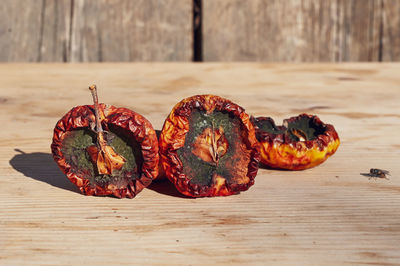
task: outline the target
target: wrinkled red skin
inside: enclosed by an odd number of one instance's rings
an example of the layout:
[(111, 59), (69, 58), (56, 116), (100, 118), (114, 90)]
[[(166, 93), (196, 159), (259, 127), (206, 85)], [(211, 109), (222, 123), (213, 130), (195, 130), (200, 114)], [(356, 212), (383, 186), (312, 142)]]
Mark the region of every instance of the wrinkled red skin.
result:
[[(257, 174), (260, 159), (259, 144), (255, 136), (255, 130), (248, 116), (243, 108), (236, 104), (226, 99), (212, 95), (197, 95), (185, 99), (178, 103), (173, 109), (164, 124), (159, 141), (160, 149), (160, 158), (167, 178), (174, 184), (178, 191), (187, 196), (194, 197), (202, 197), (225, 196), (237, 194), (241, 191), (245, 191), (254, 184), (254, 179)], [(187, 120), (193, 110), (199, 110), (206, 111), (212, 109), (218, 111), (225, 111), (230, 113), (241, 120), (243, 127), (248, 136), (248, 147), (251, 151), (250, 156), (250, 161), (247, 167), (247, 176), (250, 182), (242, 184), (224, 184), (222, 189), (216, 189), (215, 186), (202, 186), (190, 183), (191, 177), (185, 175), (183, 171), (183, 165), (178, 155), (177, 150), (183, 146), (184, 141), (187, 130), (190, 126)], [(175, 125), (173, 129), (173, 135), (169, 137), (166, 128), (167, 123)], [(182, 124), (174, 121), (176, 117), (182, 118), (187, 121)], [(207, 97), (211, 98), (212, 107), (206, 98)]]
[[(323, 128), (324, 132), (312, 140), (302, 141), (295, 141), (286, 134), (275, 134), (264, 131), (257, 127), (256, 122), (261, 121), (268, 121), (279, 130), (286, 130), (286, 127), (282, 126), (277, 126), (272, 118), (268, 117), (263, 117), (251, 118), (256, 130), (257, 138), (261, 145), (262, 152), (261, 157), (261, 163), (273, 168), (292, 170), (302, 170), (314, 167), (324, 162), (327, 158), (335, 153), (340, 143), (339, 137), (333, 125), (323, 123), (318, 116), (303, 113), (295, 117), (293, 117), (284, 120), (284, 124), (287, 123), (289, 124), (304, 118), (308, 118), (315, 125)], [(273, 162), (262, 154), (268, 152), (265, 148), (266, 146), (270, 150), (275, 151), (284, 146), (291, 151), (292, 156), (298, 152), (298, 156), (296, 159), (301, 163), (293, 163), (294, 159), (292, 158), (278, 158)], [(326, 150), (328, 146), (334, 146), (331, 150), (326, 152), (325, 159), (316, 161), (313, 155), (319, 151)], [(304, 148), (310, 151), (309, 156), (304, 156), (304, 160), (300, 155), (301, 152), (304, 152)], [(289, 161), (293, 161), (290, 164)]]
[(54, 129), (53, 140), (51, 147), (53, 158), (72, 183), (74, 183), (84, 195), (95, 195), (99, 196), (110, 195), (120, 198), (134, 198), (143, 188), (147, 187), (158, 174), (158, 164), (159, 160), (157, 136), (150, 122), (139, 114), (125, 108), (117, 108), (113, 106), (107, 106), (101, 103), (99, 106), (100, 117), (105, 116), (102, 120), (102, 126), (106, 131), (111, 124), (131, 133), (131, 137), (135, 139), (140, 145), (142, 151), (143, 163), (140, 171), (141, 176), (135, 180), (131, 180), (128, 185), (124, 188), (94, 186), (89, 185), (89, 176), (78, 176), (71, 170), (71, 166), (66, 162), (61, 150), (63, 139), (68, 131), (80, 128), (90, 128), (90, 126), (95, 124), (95, 117), (93, 105), (87, 105), (74, 107), (59, 120)]

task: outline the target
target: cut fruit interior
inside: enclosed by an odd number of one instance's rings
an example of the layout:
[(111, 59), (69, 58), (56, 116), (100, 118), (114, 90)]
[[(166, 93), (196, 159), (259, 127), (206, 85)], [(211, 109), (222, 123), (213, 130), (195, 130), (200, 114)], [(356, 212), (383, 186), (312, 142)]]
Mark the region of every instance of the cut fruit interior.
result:
[(338, 135), (333, 126), (329, 124), (324, 124), (317, 116), (305, 114), (283, 120), (283, 126), (277, 126), (274, 122), (272, 118), (264, 117), (252, 118), (252, 121), (255, 126), (257, 138), (261, 145), (261, 162), (265, 165), (274, 168), (282, 169), (301, 170), (313, 167), (322, 163), (330, 156), (335, 153), (340, 143)]
[(89, 86), (94, 104), (74, 107), (57, 122), (54, 130), (51, 148), (54, 159), (60, 168), (75, 185), (86, 195), (113, 195), (119, 198), (125, 197), (132, 198), (144, 188), (148, 186), (158, 174), (159, 153), (157, 136), (150, 122), (139, 114), (131, 110), (98, 103), (97, 89), (95, 85)]
[(290, 138), (293, 141), (305, 141), (312, 140), (316, 139), (319, 135), (323, 134), (326, 130), (322, 124), (316, 123), (314, 118), (309, 116), (299, 116), (284, 120), (283, 126), (276, 126), (273, 120), (269, 118), (259, 119), (255, 119), (255, 124), (259, 129), (260, 131), (265, 132), (271, 134), (283, 134)]
[[(193, 185), (208, 186), (214, 185), (216, 175), (225, 178), (227, 184), (239, 184), (248, 182), (247, 171), (247, 167), (250, 161), (250, 156), (251, 150), (247, 149), (245, 141), (247, 136), (242, 136), (242, 128), (240, 120), (228, 113), (215, 111), (209, 115), (203, 111), (193, 111), (189, 118), (190, 129), (186, 135), (184, 146), (178, 150), (179, 159), (183, 162), (183, 173), (188, 176), (192, 177), (190, 181)], [(213, 138), (215, 144), (213, 146)]]
[(168, 179), (172, 181), (180, 192), (186, 195), (194, 197), (211, 196), (224, 196), (238, 193), (247, 189), (254, 184), (254, 179), (257, 173), (259, 158), (259, 145), (255, 136), (255, 130), (243, 108), (226, 99), (212, 95), (196, 95), (183, 100), (174, 107), (164, 124), (159, 142), (163, 168)]
[(78, 175), (89, 176), (89, 186), (96, 186), (105, 187), (111, 184), (117, 187), (125, 187), (133, 180), (140, 177), (140, 171), (143, 158), (141, 153), (140, 146), (136, 141), (129, 137), (124, 133), (120, 132), (116, 133), (111, 132), (117, 132), (117, 128), (114, 128), (109, 131), (105, 131), (105, 139), (110, 146), (114, 149), (116, 153), (122, 156), (126, 160), (121, 169), (114, 169), (110, 175), (104, 174), (100, 174), (95, 164), (88, 153), (88, 148), (96, 144), (96, 133), (86, 128), (81, 128), (70, 131), (66, 133), (62, 142), (62, 148), (61, 150), (65, 157), (66, 162), (70, 165), (72, 171)]

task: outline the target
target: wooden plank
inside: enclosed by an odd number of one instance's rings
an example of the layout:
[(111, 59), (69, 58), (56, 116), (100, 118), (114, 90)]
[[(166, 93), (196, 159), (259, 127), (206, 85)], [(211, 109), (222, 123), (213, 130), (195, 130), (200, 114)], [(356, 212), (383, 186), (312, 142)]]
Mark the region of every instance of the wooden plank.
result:
[[(400, 265), (400, 167), (399, 162), (400, 102), (400, 64), (214, 64), (144, 63), (136, 64), (0, 64), (0, 107), (2, 111), (0, 137), (0, 265), (45, 264), (56, 261), (57, 265), (86, 264), (156, 264), (203, 265), (206, 260), (208, 264), (277, 265)], [(211, 93), (226, 97), (246, 108), (248, 114), (272, 116), (278, 122), (285, 118), (304, 112), (316, 114), (324, 121), (333, 124), (340, 135), (342, 144), (335, 155), (316, 168), (297, 172), (260, 169), (254, 186), (244, 193), (227, 197), (194, 199), (182, 198), (167, 182), (153, 185), (131, 200), (106, 197), (88, 197), (81, 195), (60, 171), (52, 159), (49, 148), (55, 122), (73, 106), (91, 103), (91, 97), (87, 89), (88, 81), (94, 81), (98, 84), (100, 100), (118, 106), (130, 108), (144, 115), (158, 130), (174, 105), (182, 98), (199, 93)], [(359, 174), (373, 167), (390, 170), (389, 180), (371, 180)]]
[(0, 61), (4, 62), (5, 61), (19, 62), (23, 61), (32, 62), (38, 61), (39, 55), (41, 30), (40, 32), (42, 17), (42, 1), (34, 4), (26, 4), (26, 1), (22, 0), (4, 0), (0, 6), (0, 24), (2, 25), (0, 28), (0, 45), (1, 49), (0, 54)]
[(337, 42), (336, 51), (336, 56), (335, 61), (379, 61), (379, 51), (381, 15), (381, 1), (377, 0), (354, 0), (350, 1), (346, 0), (338, 1), (335, 11), (337, 14), (337, 23), (335, 28), (336, 32), (335, 41)]
[(37, 61), (42, 62), (65, 62), (70, 61), (70, 48), (71, 4), (71, 0), (56, 0), (58, 1), (50, 0), (45, 0), (43, 5), (42, 16), (43, 21), (41, 24), (41, 34), (39, 42), (40, 48), (39, 56)]
[(218, 1), (204, 0), (203, 22), (204, 28), (204, 61), (293, 61), (297, 62), (318, 61), (378, 61), (379, 57), (380, 1), (372, 0), (341, 0), (337, 1), (329, 0), (292, 0), (288, 1), (268, 0), (233, 1), (227, 0)]
[(0, 44), (2, 48), (0, 52), (0, 61), (15, 62), (59, 62), (112, 61), (192, 61), (192, 0), (173, 1), (143, 0), (134, 1), (124, 0), (109, 1), (65, 0), (60, 1), (44, 0), (39, 2), (18, 0), (7, 0), (0, 6), (0, 22), (5, 26), (1, 28)]
[(400, 2), (395, 0), (383, 0), (383, 24), (382, 31), (383, 29), (382, 36), (382, 61), (399, 61), (400, 59)]
[(17, 62), (61, 62), (66, 61), (69, 56), (69, 45), (70, 7), (71, 5), (70, 0), (50, 1), (46, 0), (33, 2), (33, 1), (28, 2), (19, 0), (15, 1), (3, 1), (0, 10), (0, 19), (3, 26), (1, 29), (0, 45), (2, 49), (0, 52), (0, 61)]
[(192, 57), (192, 0), (168, 0), (164, 1), (152, 0), (142, 0), (134, 1), (124, 0), (108, 1), (104, 0), (98, 1), (76, 0), (74, 4), (72, 31), (71, 56), (71, 61), (85, 62), (90, 61), (191, 61)]

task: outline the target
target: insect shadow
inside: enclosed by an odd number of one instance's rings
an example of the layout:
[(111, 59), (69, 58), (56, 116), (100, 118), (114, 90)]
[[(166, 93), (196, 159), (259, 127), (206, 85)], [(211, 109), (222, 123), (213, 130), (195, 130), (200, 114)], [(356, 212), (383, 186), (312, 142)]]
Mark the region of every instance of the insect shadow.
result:
[(18, 149), (14, 149), (20, 154), (15, 155), (9, 162), (12, 167), (19, 172), (30, 178), (43, 182), (55, 187), (75, 192), (80, 193), (78, 189), (69, 181), (67, 177), (63, 174), (54, 161), (51, 154), (49, 153), (36, 152), (32, 153), (26, 153)]

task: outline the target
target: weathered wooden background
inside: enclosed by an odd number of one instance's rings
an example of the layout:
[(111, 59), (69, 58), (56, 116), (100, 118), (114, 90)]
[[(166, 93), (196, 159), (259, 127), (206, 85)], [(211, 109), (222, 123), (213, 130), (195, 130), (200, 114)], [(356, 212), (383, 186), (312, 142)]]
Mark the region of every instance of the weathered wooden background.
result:
[[(90, 62), (113, 61), (264, 61), (281, 61), (302, 62), (307, 61), (326, 62), (349, 61), (400, 61), (400, 1), (395, 0), (200, 0), (13, 0), (2, 0), (0, 8), (0, 62)], [(201, 8), (193, 8), (198, 4)]]

